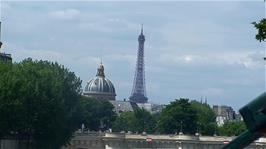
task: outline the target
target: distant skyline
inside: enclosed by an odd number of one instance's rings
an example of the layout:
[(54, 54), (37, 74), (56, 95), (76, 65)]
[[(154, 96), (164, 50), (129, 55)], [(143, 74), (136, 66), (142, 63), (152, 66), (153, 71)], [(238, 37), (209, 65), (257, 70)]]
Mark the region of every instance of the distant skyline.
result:
[(174, 99), (187, 98), (198, 100), (207, 98), (209, 104), (229, 105), (237, 109), (244, 105), (258, 95), (265, 91), (265, 64), (263, 60), (265, 53), (265, 42), (260, 43), (254, 39), (256, 31), (251, 23), (265, 17), (265, 3), (261, 1), (218, 1), (214, 2), (206, 1), (201, 1), (137, 2), (89, 2), (84, 1), (78, 2), (63, 2), (1, 1), (1, 12), (3, 52), (12, 54), (15, 63), (29, 57), (36, 59), (55, 61), (67, 67), (83, 80), (82, 87), (84, 88), (87, 81), (96, 75), (96, 70), (102, 58), (104, 64), (106, 77), (110, 79), (115, 86), (118, 100), (128, 99), (132, 89), (137, 55), (138, 43), (137, 39), (140, 32), (141, 24), (144, 24), (144, 34), (146, 38), (145, 47), (145, 61), (147, 94), (149, 102), (166, 104)]

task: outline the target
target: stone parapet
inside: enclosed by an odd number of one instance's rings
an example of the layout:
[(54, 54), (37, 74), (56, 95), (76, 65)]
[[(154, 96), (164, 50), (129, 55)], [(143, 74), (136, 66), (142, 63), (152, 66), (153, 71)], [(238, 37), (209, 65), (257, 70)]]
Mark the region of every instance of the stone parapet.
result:
[[(197, 136), (181, 134), (175, 135), (165, 135), (145, 134), (141, 134), (119, 133), (90, 133), (84, 134), (80, 133), (76, 133), (69, 146), (63, 149), (76, 149), (80, 148), (85, 149), (128, 149), (136, 148), (140, 149), (149, 148), (168, 149), (172, 148), (185, 149), (219, 149), (226, 144), (236, 137), (216, 136), (205, 136), (195, 135)], [(250, 145), (247, 149), (253, 149), (257, 148), (262, 149), (266, 148), (266, 138), (260, 138)]]

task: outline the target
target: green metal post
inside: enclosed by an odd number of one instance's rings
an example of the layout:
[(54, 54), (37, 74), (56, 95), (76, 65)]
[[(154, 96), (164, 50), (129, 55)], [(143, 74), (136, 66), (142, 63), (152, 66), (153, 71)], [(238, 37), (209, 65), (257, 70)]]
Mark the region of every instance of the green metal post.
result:
[(247, 146), (251, 143), (257, 139), (262, 136), (262, 134), (257, 132), (251, 132), (248, 130), (244, 132), (237, 137), (228, 144), (223, 147), (222, 149), (242, 149)]

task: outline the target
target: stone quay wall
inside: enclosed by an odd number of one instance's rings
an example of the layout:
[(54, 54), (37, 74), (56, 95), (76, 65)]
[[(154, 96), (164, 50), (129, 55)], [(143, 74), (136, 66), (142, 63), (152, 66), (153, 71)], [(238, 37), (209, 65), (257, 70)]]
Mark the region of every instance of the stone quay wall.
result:
[[(76, 133), (69, 146), (61, 148), (64, 149), (219, 149), (223, 147), (227, 143), (231, 141), (234, 137), (210, 136), (199, 136), (201, 135), (194, 136), (181, 134), (177, 135), (158, 135), (140, 134), (118, 133)], [(251, 144), (247, 149), (266, 149), (266, 138), (260, 138), (260, 139)]]

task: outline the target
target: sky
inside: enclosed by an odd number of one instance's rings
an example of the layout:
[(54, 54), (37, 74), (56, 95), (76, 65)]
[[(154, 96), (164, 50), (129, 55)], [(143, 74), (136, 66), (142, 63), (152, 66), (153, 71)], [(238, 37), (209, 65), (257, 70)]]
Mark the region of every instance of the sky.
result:
[(260, 43), (254, 39), (256, 31), (250, 22), (258, 21), (265, 16), (265, 5), (263, 1), (170, 1), (166, 2), (160, 1), (130, 1), (104, 2), (82, 1), (77, 2), (65, 1), (43, 1), (39, 2), (27, 1), (5, 1), (1, 0), (1, 11), (3, 52), (11, 54), (15, 63), (29, 57), (39, 60), (55, 61), (67, 67), (83, 80), (82, 87), (84, 88), (87, 81), (95, 76), (97, 67), (102, 59), (105, 69), (105, 74), (113, 83), (116, 89), (117, 100), (122, 100), (129, 97), (132, 89), (136, 62), (138, 44), (137, 39), (140, 32), (141, 24), (144, 24), (144, 34), (146, 38), (145, 47), (145, 70), (147, 95), (150, 103), (167, 104), (175, 99), (184, 98), (207, 101), (210, 105), (229, 105), (237, 110), (260, 94), (265, 91), (265, 63), (263, 59), (265, 52), (265, 43)]

